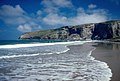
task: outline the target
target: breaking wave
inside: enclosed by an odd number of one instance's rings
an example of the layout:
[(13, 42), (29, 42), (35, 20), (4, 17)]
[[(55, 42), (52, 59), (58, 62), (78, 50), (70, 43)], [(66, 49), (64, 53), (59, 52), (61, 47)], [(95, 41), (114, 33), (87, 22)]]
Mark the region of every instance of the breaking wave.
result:
[[(95, 59), (95, 58), (91, 56), (92, 51), (96, 49), (94, 48), (84, 47), (76, 46), (79, 45), (83, 45), (86, 41), (77, 41), (75, 42), (66, 42), (54, 43), (50, 43), (28, 44), (24, 44), (8, 45), (4, 45), (0, 46), (0, 55), (1, 53), (0, 60), (0, 68), (7, 69), (8, 72), (4, 74), (4, 72), (2, 73), (0, 73), (0, 80), (4, 79), (6, 81), (109, 81), (112, 74), (111, 70), (107, 64), (107, 63), (96, 60)], [(69, 47), (66, 47), (72, 45), (76, 45), (73, 49), (72, 46), (68, 48)], [(14, 67), (14, 69), (11, 69), (11, 67)], [(10, 58), (14, 58), (15, 59), (10, 59)], [(87, 42), (91, 42), (92, 41), (88, 41)], [(10, 69), (10, 73), (9, 71)]]

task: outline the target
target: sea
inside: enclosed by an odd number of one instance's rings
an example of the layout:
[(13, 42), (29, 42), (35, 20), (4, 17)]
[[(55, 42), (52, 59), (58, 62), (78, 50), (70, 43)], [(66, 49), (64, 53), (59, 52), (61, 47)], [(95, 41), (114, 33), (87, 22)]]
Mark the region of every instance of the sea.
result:
[(70, 41), (52, 40), (0, 40), (0, 81), (109, 81), (112, 74), (111, 70), (107, 64), (107, 63), (97, 60), (93, 57), (91, 55), (92, 51), (95, 50), (95, 47), (92, 47), (86, 46), (83, 44), (93, 41)]

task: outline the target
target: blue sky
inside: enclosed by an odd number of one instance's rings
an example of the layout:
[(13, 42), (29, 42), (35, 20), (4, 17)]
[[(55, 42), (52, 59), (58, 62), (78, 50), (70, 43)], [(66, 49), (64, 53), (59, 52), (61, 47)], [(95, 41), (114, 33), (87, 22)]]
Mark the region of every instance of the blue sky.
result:
[(0, 0), (0, 40), (4, 40), (9, 39), (13, 40), (16, 39), (22, 34), (26, 32), (29, 32), (38, 30), (42, 30), (47, 29), (56, 28), (67, 25), (78, 25), (88, 23), (96, 23), (105, 21), (110, 20), (119, 20), (120, 18), (120, 0)]

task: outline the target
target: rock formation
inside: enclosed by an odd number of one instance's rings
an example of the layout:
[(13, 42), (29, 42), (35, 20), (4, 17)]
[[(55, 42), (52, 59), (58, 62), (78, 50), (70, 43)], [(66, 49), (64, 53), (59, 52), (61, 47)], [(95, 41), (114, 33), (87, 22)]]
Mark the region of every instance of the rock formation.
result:
[(45, 39), (46, 40), (53, 39), (60, 40), (58, 39), (63, 40), (83, 40), (88, 39), (97, 40), (112, 39), (119, 40), (120, 36), (120, 20), (112, 20), (114, 21), (110, 21), (98, 23), (93, 23), (80, 25), (74, 26), (64, 26), (60, 28), (47, 30), (42, 30), (34, 32), (28, 32), (24, 34), (19, 37), (21, 39), (37, 39), (41, 40)]

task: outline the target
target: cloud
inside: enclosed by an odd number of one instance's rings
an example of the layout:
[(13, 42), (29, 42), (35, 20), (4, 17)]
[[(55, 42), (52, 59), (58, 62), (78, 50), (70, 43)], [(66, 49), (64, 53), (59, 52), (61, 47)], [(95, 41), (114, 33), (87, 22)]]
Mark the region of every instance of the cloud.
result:
[(33, 21), (23, 24), (18, 25), (17, 30), (21, 32), (28, 32), (35, 31), (43, 28), (41, 26), (38, 22), (37, 24), (37, 20), (36, 22), (31, 22)]
[(73, 5), (71, 1), (72, 0), (44, 0), (40, 3), (43, 5), (44, 9), (43, 10), (48, 13), (55, 13), (59, 12), (59, 8), (68, 8), (73, 7)]
[(43, 6), (44, 7), (43, 10), (45, 13), (55, 13), (59, 11), (60, 10), (56, 7), (55, 6), (53, 2), (53, 0), (49, 1), (51, 0), (43, 0), (41, 3)]
[[(24, 11), (20, 6), (21, 5), (17, 5), (14, 7), (10, 5), (3, 5), (2, 7), (1, 5), (0, 12), (0, 20), (4, 21), (5, 24), (9, 25), (15, 27), (13, 26), (18, 27), (17, 29), (22, 32), (23, 32), (27, 31), (26, 32), (30, 31), (34, 29), (35, 30), (36, 28), (36, 31), (38, 26), (38, 30), (40, 25), (38, 20), (37, 19), (30, 16), (28, 15), (30, 14), (26, 14), (28, 13)], [(37, 15), (39, 15), (39, 17), (41, 13), (40, 10), (37, 12)]]
[(102, 22), (108, 20), (107, 13), (107, 11), (103, 9), (92, 9), (92, 10), (88, 8), (86, 11), (84, 8), (78, 8), (77, 13), (77, 15), (73, 17), (68, 19), (68, 20), (70, 23), (68, 24), (75, 25), (83, 24), (90, 23), (95, 23)]
[(28, 32), (32, 31), (32, 27), (28, 24), (23, 24), (25, 25), (19, 25), (17, 29), (22, 32)]
[(59, 25), (63, 24), (64, 25), (67, 19), (67, 18), (63, 16), (59, 16), (58, 14), (48, 14), (47, 16), (43, 18), (43, 20), (46, 24), (53, 25)]
[(74, 5), (72, 4), (71, 0), (43, 0), (42, 3), (44, 7), (48, 7), (55, 6), (60, 8), (61, 7), (70, 7)]
[(38, 9), (37, 14), (39, 17), (42, 13), (42, 11), (40, 10), (39, 11)]
[(98, 7), (94, 4), (90, 4), (89, 6), (88, 4), (88, 8), (92, 9)]
[(0, 9), (0, 15), (9, 17), (10, 16), (20, 16), (24, 14), (26, 12), (19, 6), (21, 5), (16, 5), (15, 7), (8, 5), (3, 5)]
[(77, 25), (89, 23), (95, 23), (102, 22), (107, 20), (107, 17), (103, 15), (96, 13), (91, 14), (83, 13), (79, 13), (76, 17), (72, 18), (71, 18), (67, 21), (71, 22), (68, 24), (73, 25)]
[(71, 1), (69, 0), (52, 0), (55, 5), (59, 7), (69, 7), (73, 6)]
[(47, 16), (43, 18), (43, 22), (44, 22), (49, 25), (63, 26), (66, 25), (77, 25), (89, 23), (96, 23), (106, 21), (108, 19), (107, 15), (107, 11), (103, 9), (90, 9), (94, 7), (89, 7), (89, 8), (85, 10), (85, 9), (81, 7), (76, 10), (77, 11), (77, 15), (70, 17), (68, 17), (64, 15), (60, 15), (59, 13), (57, 14), (58, 13), (54, 14), (48, 14)]
[(3, 5), (2, 7), (1, 5), (0, 12), (0, 19), (2, 20), (7, 24), (15, 25), (22, 24), (26, 23), (29, 19), (30, 21), (30, 18), (24, 14), (26, 14), (26, 12), (19, 6), (21, 5), (16, 5), (15, 7), (8, 5)]
[[(106, 21), (108, 19), (107, 14), (108, 14), (106, 10), (102, 9), (95, 8), (98, 6), (94, 4), (92, 4), (88, 5), (88, 9), (84, 9), (83, 7), (77, 8), (74, 7), (71, 0), (44, 0), (40, 3), (44, 6), (42, 8), (35, 13), (34, 14), (33, 12), (34, 16), (30, 16), (30, 14), (29, 14), (20, 7), (20, 5), (13, 6), (15, 7), (9, 5), (5, 5), (1, 6), (0, 11), (0, 20), (4, 21), (5, 24), (12, 26), (17, 27), (17, 31), (18, 30), (21, 32), (28, 32), (40, 29), (45, 29), (42, 27), (58, 27), (66, 25), (77, 25), (89, 23), (96, 23)], [(65, 10), (62, 8), (65, 8), (66, 12), (61, 10)], [(75, 15), (70, 16), (71, 13)]]

